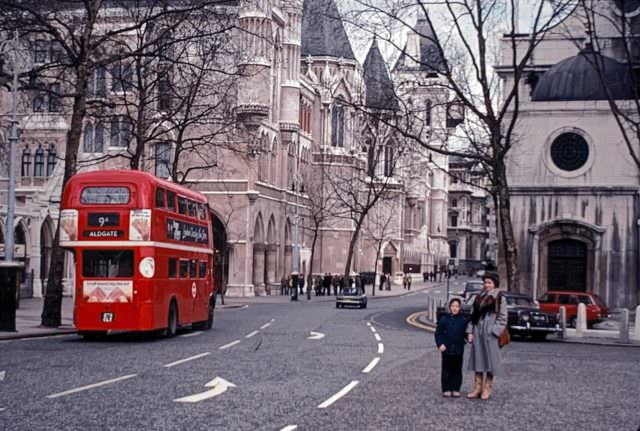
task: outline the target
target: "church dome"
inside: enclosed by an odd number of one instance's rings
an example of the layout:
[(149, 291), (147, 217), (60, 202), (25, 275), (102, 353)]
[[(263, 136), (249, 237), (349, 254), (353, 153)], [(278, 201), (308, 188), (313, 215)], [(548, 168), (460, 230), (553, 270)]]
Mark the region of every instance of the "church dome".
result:
[(613, 59), (586, 49), (575, 56), (566, 59), (556, 64), (543, 74), (536, 86), (532, 96), (532, 101), (567, 101), (590, 100), (607, 100), (607, 94), (599, 76), (596, 64), (601, 64), (605, 82), (611, 96), (615, 99), (634, 99), (633, 91), (627, 68), (625, 65)]

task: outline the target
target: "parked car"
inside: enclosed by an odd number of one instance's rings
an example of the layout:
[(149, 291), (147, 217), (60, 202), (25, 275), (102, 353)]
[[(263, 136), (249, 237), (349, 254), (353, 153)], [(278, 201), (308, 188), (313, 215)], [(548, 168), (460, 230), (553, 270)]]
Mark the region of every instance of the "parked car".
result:
[(566, 311), (567, 326), (576, 327), (577, 311), (579, 303), (584, 303), (586, 307), (587, 324), (590, 326), (608, 317), (609, 311), (603, 300), (597, 294), (575, 291), (549, 291), (542, 295), (538, 300), (541, 310), (556, 314), (560, 312), (560, 307), (564, 306)]
[(561, 331), (558, 319), (556, 314), (547, 312), (540, 309), (539, 305), (534, 302), (532, 298), (527, 295), (523, 294), (508, 292), (502, 292), (507, 302), (508, 320), (508, 326), (510, 334), (514, 335), (525, 336), (541, 341), (545, 339), (548, 334), (556, 333)]
[(344, 287), (339, 293), (336, 299), (336, 308), (343, 308), (346, 306), (357, 306), (360, 308), (367, 308), (367, 299), (366, 295), (364, 291), (360, 289), (352, 287)]
[(376, 280), (376, 273), (373, 271), (365, 271), (367, 272), (362, 272), (359, 274), (361, 280), (364, 285), (373, 285)]
[(392, 279), (393, 284), (398, 285), (403, 285), (403, 282), (405, 274), (402, 272), (395, 272)]
[(461, 296), (466, 300), (470, 295), (474, 295), (479, 293), (483, 288), (483, 281), (481, 280), (470, 280), (465, 283), (464, 291), (462, 292)]

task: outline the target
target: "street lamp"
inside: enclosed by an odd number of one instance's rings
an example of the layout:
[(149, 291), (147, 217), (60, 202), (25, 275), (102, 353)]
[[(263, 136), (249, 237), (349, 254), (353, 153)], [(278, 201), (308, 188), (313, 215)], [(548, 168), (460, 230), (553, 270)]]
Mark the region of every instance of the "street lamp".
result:
[(293, 138), (293, 144), (296, 146), (295, 151), (295, 169), (293, 181), (295, 197), (293, 232), (292, 234), (293, 238), (292, 263), (292, 285), (293, 289), (291, 299), (293, 301), (298, 301), (299, 271), (300, 248), (299, 239), (299, 225), (298, 202), (298, 194), (300, 178), (299, 177), (299, 139), (294, 133)]
[(18, 79), (18, 30), (14, 34), (13, 55), (13, 65), (12, 106), (11, 129), (9, 143), (8, 184), (7, 215), (5, 226), (5, 234), (4, 261), (0, 263), (0, 331), (15, 331), (16, 288), (19, 268), (19, 264), (14, 261), (14, 222), (15, 200), (15, 175), (14, 168), (17, 137), (17, 101)]

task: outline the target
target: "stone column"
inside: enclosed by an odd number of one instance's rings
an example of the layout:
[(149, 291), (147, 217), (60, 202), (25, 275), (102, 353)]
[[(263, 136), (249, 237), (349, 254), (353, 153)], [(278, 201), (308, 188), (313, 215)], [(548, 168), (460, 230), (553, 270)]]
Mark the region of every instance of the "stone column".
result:
[(267, 277), (266, 284), (274, 293), (277, 289), (276, 266), (277, 261), (276, 257), (278, 248), (277, 245), (268, 245), (266, 248), (266, 275)]
[(284, 266), (285, 276), (289, 276), (291, 274), (292, 268), (292, 247), (291, 245), (287, 245), (285, 246), (284, 259)]
[(265, 294), (264, 285), (265, 255), (265, 244), (253, 244), (253, 281), (254, 289), (256, 296), (263, 295)]

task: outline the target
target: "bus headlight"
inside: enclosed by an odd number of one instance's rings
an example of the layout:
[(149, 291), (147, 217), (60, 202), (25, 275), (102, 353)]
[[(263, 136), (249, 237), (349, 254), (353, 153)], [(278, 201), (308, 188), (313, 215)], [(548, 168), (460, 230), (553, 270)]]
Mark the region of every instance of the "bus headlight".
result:
[(146, 278), (152, 278), (155, 273), (155, 262), (153, 257), (145, 257), (140, 261), (139, 266), (139, 270), (142, 276)]

